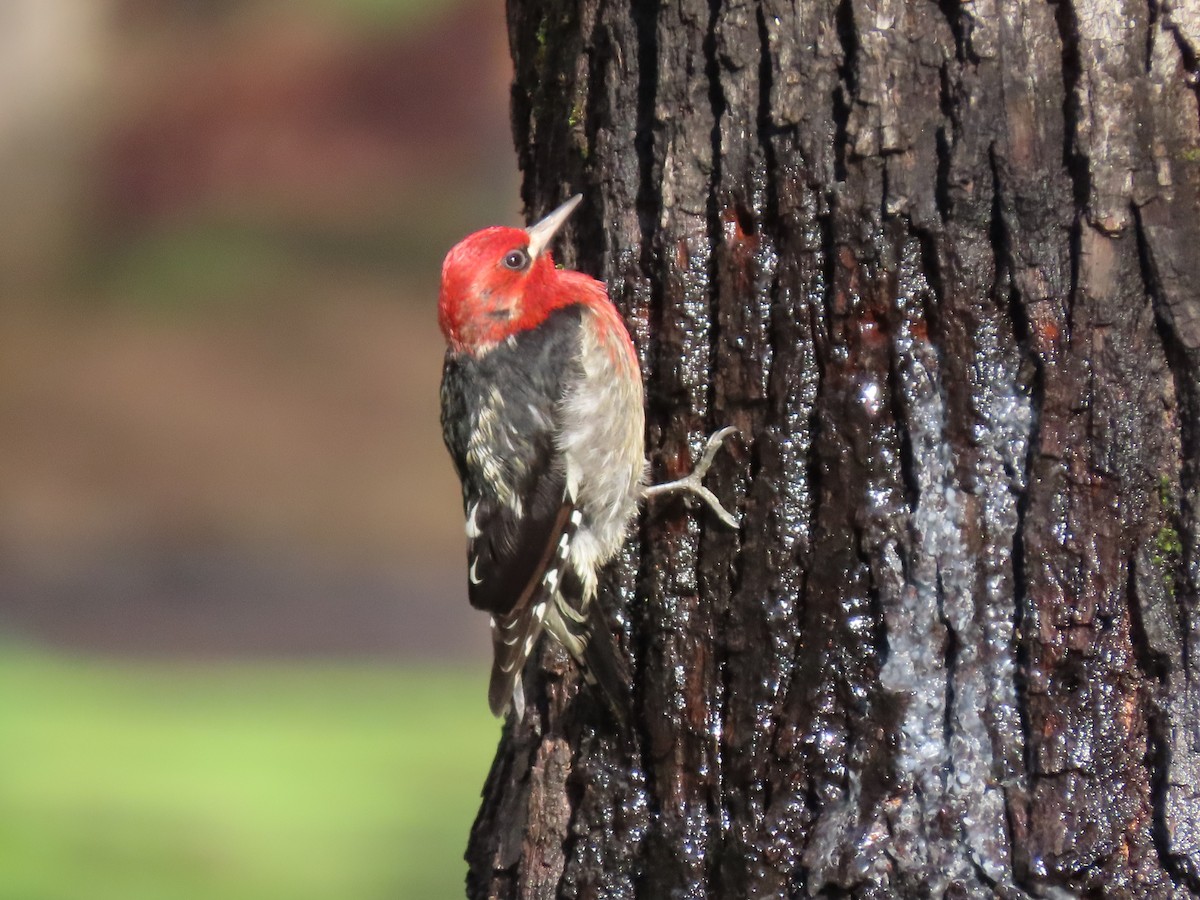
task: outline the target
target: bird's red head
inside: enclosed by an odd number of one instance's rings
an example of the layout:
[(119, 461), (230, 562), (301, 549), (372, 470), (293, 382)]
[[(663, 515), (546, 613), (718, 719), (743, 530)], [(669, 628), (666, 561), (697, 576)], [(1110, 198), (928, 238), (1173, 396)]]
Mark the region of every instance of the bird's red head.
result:
[(529, 229), (490, 227), (469, 235), (450, 250), (443, 264), (439, 306), (439, 326), (453, 351), (476, 353), (489, 349), (513, 334), (537, 326), (555, 309), (574, 301), (563, 283), (563, 276), (576, 274), (557, 271), (547, 247), (551, 239), (581, 200), (577, 194)]

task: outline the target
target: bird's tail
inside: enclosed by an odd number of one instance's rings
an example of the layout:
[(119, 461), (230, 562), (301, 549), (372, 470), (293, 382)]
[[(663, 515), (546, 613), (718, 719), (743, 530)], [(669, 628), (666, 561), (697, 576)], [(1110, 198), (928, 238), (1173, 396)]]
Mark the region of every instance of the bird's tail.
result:
[(525, 704), (522, 672), (543, 631), (548, 631), (561, 644), (581, 670), (587, 684), (595, 690), (621, 730), (625, 730), (629, 720), (632, 678), (629, 667), (599, 601), (594, 598), (581, 612), (560, 592), (533, 605), (530, 611), (510, 619), (494, 620), (492, 632), (494, 654), (489, 689), (489, 705), (494, 715), (503, 716), (511, 704), (519, 722), (524, 716)]
[(525, 698), (522, 680), (522, 672), (544, 628), (543, 621), (551, 604), (544, 600), (530, 611), (512, 617), (492, 618), (493, 659), (488, 696), (489, 706), (494, 716), (503, 717), (511, 702), (518, 721), (524, 718)]
[(632, 678), (628, 663), (617, 642), (599, 599), (595, 597), (581, 613), (560, 594), (547, 618), (546, 626), (562, 644), (579, 667), (587, 684), (599, 694), (599, 698), (623, 732), (627, 727), (630, 716)]

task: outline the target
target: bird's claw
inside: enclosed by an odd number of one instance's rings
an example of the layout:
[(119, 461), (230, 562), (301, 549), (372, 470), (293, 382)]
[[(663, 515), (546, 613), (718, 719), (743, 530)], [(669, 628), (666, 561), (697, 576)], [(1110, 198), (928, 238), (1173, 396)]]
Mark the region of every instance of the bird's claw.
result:
[(677, 493), (690, 493), (703, 501), (720, 521), (728, 527), (735, 530), (740, 526), (738, 520), (725, 509), (714, 493), (702, 484), (702, 480), (711, 465), (716, 454), (727, 438), (737, 433), (737, 427), (727, 426), (710, 435), (701, 457), (690, 474), (674, 481), (647, 487), (644, 494), (647, 498)]

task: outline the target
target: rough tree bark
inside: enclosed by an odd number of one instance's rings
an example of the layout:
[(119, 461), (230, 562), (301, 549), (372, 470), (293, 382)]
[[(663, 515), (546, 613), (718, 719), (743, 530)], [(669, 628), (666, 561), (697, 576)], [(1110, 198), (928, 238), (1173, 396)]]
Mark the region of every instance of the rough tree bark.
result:
[(1197, 107), (1200, 10), (1194, 0), (937, 0), (661, 0), (653, 2), (510, 0), (514, 125), (529, 213), (542, 213), (575, 190), (585, 193), (561, 257), (606, 281), (638, 344), (648, 391), (648, 446), (657, 480), (683, 472), (709, 430), (734, 423), (743, 436), (708, 481), (744, 523), (738, 534), (678, 505), (649, 510), (601, 595), (635, 670), (632, 741), (615, 736), (561, 654), (543, 649), (525, 722), (506, 728), (468, 849), (470, 896), (484, 898), (1200, 896), (1200, 118)]

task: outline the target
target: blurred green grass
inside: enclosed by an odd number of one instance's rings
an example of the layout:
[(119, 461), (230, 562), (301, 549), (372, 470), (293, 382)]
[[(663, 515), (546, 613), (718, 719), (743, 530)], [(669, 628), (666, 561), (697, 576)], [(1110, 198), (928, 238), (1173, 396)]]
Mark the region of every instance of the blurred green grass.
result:
[(463, 852), (499, 732), (482, 699), (483, 672), (393, 668), (368, 664), (288, 664), (198, 665), (97, 661), (0, 646), (0, 897), (4, 900), (130, 900), (378, 898), (446, 898), (463, 896)]

